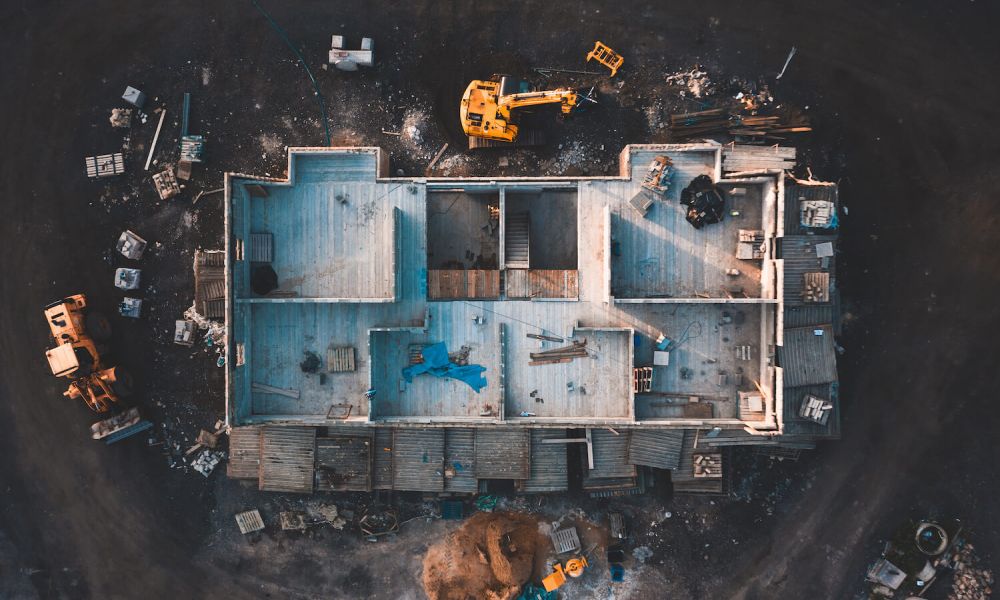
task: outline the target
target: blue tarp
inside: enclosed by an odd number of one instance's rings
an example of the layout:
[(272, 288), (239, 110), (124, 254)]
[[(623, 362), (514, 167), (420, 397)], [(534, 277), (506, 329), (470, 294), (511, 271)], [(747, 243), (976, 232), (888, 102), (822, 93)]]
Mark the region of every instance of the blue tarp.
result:
[(428, 373), (437, 377), (446, 377), (456, 379), (464, 382), (474, 389), (477, 393), (488, 384), (483, 374), (487, 369), (480, 365), (474, 365), (460, 366), (450, 361), (446, 344), (443, 341), (423, 348), (422, 353), (424, 362), (404, 368), (402, 374), (407, 382), (412, 382), (414, 377), (419, 374)]

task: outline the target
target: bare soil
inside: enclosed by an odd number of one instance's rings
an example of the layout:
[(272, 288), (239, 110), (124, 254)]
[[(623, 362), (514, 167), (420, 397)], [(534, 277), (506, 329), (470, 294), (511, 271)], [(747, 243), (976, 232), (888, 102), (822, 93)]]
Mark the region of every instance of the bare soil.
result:
[(533, 573), (536, 547), (549, 541), (539, 534), (538, 521), (534, 516), (512, 513), (477, 513), (465, 521), (460, 528), (430, 547), (423, 561), (423, 586), (430, 600), (464, 600), (468, 598), (483, 598), (491, 600), (507, 600), (517, 594)]

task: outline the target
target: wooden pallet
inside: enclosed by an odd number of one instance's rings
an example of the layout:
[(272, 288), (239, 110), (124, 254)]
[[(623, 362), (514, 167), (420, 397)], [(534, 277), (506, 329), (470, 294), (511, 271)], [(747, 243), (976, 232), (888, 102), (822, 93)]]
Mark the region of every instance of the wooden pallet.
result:
[(257, 509), (256, 509), (235, 514), (235, 518), (241, 533), (245, 535), (251, 533), (264, 530), (265, 526), (261, 516)]
[(92, 178), (114, 176), (125, 172), (123, 153), (115, 153), (113, 154), (101, 155), (89, 157), (85, 157), (85, 164), (88, 177)]
[(651, 391), (652, 383), (653, 371), (652, 367), (635, 367), (633, 370), (634, 393), (645, 393)]
[(327, 371), (331, 373), (340, 372), (352, 372), (356, 371), (355, 354), (355, 350), (353, 346), (344, 347), (328, 348), (327, 353)]
[(250, 258), (251, 262), (264, 263), (271, 263), (273, 259), (273, 236), (269, 233), (250, 233)]

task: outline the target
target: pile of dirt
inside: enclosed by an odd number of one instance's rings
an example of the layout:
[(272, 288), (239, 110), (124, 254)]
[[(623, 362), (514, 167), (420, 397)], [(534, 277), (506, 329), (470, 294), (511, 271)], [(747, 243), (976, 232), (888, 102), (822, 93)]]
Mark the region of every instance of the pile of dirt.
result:
[(510, 513), (478, 513), (466, 521), (463, 526), (429, 549), (423, 561), (423, 583), (425, 591), (431, 600), (465, 600), (469, 598), (500, 600), (512, 599), (532, 575), (535, 554), (538, 543), (538, 520), (529, 515)]

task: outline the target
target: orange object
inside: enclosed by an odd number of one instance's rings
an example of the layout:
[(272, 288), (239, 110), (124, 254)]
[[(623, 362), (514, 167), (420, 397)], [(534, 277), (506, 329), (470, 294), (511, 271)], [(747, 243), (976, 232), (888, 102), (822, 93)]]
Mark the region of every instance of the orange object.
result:
[(588, 63), (592, 58), (610, 69), (612, 78), (616, 75), (617, 71), (622, 65), (624, 61), (623, 57), (608, 46), (599, 41), (596, 41), (593, 50), (585, 57)]
[(568, 576), (574, 578), (580, 577), (589, 564), (585, 557), (581, 556), (568, 560), (564, 569), (563, 565), (559, 563), (555, 563), (553, 572), (542, 580), (542, 584), (545, 590), (549, 592), (556, 590), (566, 583)]

